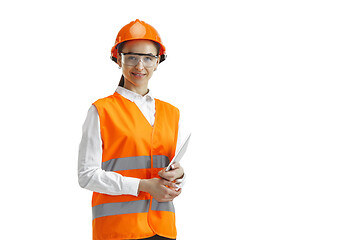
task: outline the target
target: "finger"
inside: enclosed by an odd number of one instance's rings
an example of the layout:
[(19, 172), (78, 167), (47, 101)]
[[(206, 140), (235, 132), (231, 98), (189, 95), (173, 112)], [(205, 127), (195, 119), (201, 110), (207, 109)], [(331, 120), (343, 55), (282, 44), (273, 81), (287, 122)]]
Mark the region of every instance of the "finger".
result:
[(180, 168), (180, 163), (175, 163), (171, 165), (171, 170), (177, 169)]
[(179, 184), (183, 182), (183, 178), (179, 178), (174, 181), (176, 182), (174, 183)]
[(172, 170), (171, 167), (169, 171), (165, 171), (165, 169), (160, 170), (158, 173), (160, 175), (161, 174), (162, 175), (171, 174)]
[(158, 175), (163, 179), (169, 181), (171, 181), (175, 180), (175, 174), (177, 173), (171, 172), (159, 172)]
[(173, 198), (174, 198), (180, 195), (181, 191), (180, 189), (180, 191), (172, 190), (171, 191), (169, 195)]
[(173, 200), (175, 197), (179, 195), (177, 191), (173, 190), (170, 188), (166, 188), (165, 186), (163, 192), (160, 197), (159, 195), (159, 200), (157, 200), (157, 201), (161, 200), (160, 201), (164, 202)]
[(172, 188), (176, 188), (176, 184), (172, 182), (165, 179), (161, 179), (160, 182), (162, 185), (171, 187)]
[(174, 181), (176, 179), (177, 171), (170, 171), (168, 172), (160, 172), (158, 173), (160, 177), (166, 180), (170, 181)]
[(162, 170), (158, 172), (158, 174), (161, 178), (165, 178), (165, 174), (164, 176), (165, 171), (163, 170)]

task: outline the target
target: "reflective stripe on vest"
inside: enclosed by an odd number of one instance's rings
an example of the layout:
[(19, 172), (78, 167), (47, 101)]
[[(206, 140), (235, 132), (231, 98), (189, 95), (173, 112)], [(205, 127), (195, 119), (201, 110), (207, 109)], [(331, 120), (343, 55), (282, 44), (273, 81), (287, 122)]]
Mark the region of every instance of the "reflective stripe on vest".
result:
[[(106, 171), (116, 171), (129, 170), (140, 169), (151, 168), (151, 156), (136, 156), (138, 157), (133, 157), (117, 158), (109, 160), (105, 162), (102, 162), (102, 169)], [(159, 155), (154, 155), (153, 158), (153, 168), (165, 168), (169, 163), (169, 159), (167, 156)]]
[[(118, 215), (122, 214), (137, 213), (145, 213), (149, 211), (150, 200), (137, 200), (139, 201), (121, 202), (101, 204), (93, 207), (93, 219), (106, 216)], [(175, 213), (175, 209), (172, 201), (168, 202), (159, 202), (154, 199), (153, 198), (151, 210), (156, 211), (167, 211)]]

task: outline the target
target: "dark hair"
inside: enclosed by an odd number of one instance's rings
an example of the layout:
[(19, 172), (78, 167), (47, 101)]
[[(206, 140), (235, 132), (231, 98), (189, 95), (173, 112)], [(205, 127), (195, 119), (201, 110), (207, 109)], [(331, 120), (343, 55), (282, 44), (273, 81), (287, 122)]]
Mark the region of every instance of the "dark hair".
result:
[[(118, 44), (116, 48), (117, 48), (119, 54), (121, 54), (122, 50), (125, 45), (125, 44), (127, 41), (123, 42), (120, 42), (122, 43)], [(157, 50), (157, 56), (159, 55), (161, 46), (160, 45), (159, 43), (152, 41), (155, 45)], [(119, 83), (118, 86), (124, 87), (124, 76), (122, 75)], [(112, 60), (116, 62), (117, 64), (117, 59), (113, 57), (112, 56)]]

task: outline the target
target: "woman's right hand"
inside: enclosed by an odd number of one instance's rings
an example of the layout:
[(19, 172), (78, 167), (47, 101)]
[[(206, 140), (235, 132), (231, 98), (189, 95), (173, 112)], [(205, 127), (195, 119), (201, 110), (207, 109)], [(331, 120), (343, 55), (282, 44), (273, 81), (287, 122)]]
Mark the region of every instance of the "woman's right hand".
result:
[(153, 178), (151, 179), (141, 179), (140, 182), (139, 187), (139, 191), (148, 192), (156, 201), (161, 202), (166, 202), (171, 201), (176, 197), (180, 195), (181, 191), (181, 189), (177, 190), (178, 191), (175, 190), (176, 186), (176, 184), (167, 180), (158, 178)]

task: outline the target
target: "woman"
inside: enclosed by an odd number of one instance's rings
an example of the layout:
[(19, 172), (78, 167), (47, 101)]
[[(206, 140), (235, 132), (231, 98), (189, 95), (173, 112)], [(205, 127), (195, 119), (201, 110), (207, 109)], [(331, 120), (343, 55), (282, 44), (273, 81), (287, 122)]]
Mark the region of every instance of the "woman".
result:
[(78, 173), (80, 186), (93, 191), (92, 207), (93, 217), (93, 239), (99, 240), (132, 239), (176, 239), (175, 213), (172, 200), (181, 193), (181, 185), (184, 181), (184, 172), (182, 167), (177, 163), (173, 165), (170, 171), (165, 172), (164, 169), (173, 157), (179, 144), (179, 111), (176, 107), (152, 97), (148, 88), (148, 83), (159, 63), (165, 60), (166, 56), (164, 46), (157, 31), (150, 25), (138, 19), (124, 26), (119, 32), (111, 52), (111, 57), (119, 66), (122, 70), (122, 75), (119, 85), (114, 94), (96, 101), (90, 108), (83, 127), (83, 134), (79, 149), (79, 162)]

